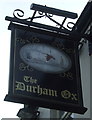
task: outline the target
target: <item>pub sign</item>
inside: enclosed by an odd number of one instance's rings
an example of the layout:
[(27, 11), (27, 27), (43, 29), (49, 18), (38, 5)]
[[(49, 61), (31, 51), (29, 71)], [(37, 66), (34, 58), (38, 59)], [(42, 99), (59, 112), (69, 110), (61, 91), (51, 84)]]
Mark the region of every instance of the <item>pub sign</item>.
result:
[(8, 93), (5, 98), (6, 101), (8, 101), (25, 104), (33, 104), (37, 106), (42, 107), (67, 111), (83, 114), (86, 110), (86, 109), (87, 108), (83, 107), (82, 94), (81, 82), (80, 73), (79, 58), (77, 46), (76, 42), (67, 38), (61, 37), (61, 34), (54, 32), (43, 30), (44, 29), (30, 27), (19, 25), (13, 23), (8, 27), (11, 31), (11, 35), (10, 66), (9, 85), (9, 89)]

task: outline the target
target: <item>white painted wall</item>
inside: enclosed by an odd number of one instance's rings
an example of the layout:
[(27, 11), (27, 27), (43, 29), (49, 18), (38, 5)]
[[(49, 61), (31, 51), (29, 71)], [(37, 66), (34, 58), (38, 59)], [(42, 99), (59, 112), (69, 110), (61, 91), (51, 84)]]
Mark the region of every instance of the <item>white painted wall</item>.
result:
[[(81, 70), (81, 74), (82, 88), (83, 94), (84, 106), (88, 108), (87, 112), (83, 115), (79, 115), (75, 114), (75, 117), (80, 118), (92, 118), (92, 107), (91, 103), (92, 105), (92, 100), (91, 93), (92, 87), (91, 89), (92, 83), (91, 81), (92, 77), (92, 54), (90, 57), (89, 54), (88, 42), (85, 44), (84, 45), (81, 52), (80, 57), (80, 62)], [(91, 25), (92, 27), (92, 25), (91, 23), (87, 31), (86, 32), (87, 34), (90, 28)]]
[(87, 112), (83, 115), (75, 114), (75, 117), (80, 118), (90, 118), (90, 73), (91, 75), (90, 68), (90, 61), (91, 63), (90, 58), (88, 51), (88, 44), (87, 43), (85, 44), (84, 45), (81, 51), (80, 56), (80, 62), (81, 74), (82, 88), (83, 96), (84, 106), (88, 108)]

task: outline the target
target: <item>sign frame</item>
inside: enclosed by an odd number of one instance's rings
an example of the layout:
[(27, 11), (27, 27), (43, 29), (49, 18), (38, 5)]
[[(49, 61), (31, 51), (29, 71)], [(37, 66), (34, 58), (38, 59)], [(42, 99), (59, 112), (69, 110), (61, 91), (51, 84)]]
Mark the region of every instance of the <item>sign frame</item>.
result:
[[(8, 93), (5, 98), (5, 101), (8, 101), (18, 103), (33, 105), (35, 105), (39, 107), (43, 107), (47, 108), (60, 110), (65, 111), (73, 112), (75, 113), (84, 114), (86, 112), (87, 108), (83, 107), (82, 90), (81, 83), (79, 59), (77, 41), (73, 41), (71, 37), (68, 36), (70, 35), (65, 35), (50, 31), (42, 30), (44, 29), (30, 27), (26, 26), (19, 25), (12, 23), (9, 26), (9, 30), (11, 30), (11, 39), (10, 62), (10, 67), (9, 84), (9, 88)], [(65, 100), (66, 101), (60, 101), (60, 97), (58, 101), (57, 99), (57, 94), (55, 89), (54, 91), (52, 86), (51, 86), (52, 88), (46, 88), (45, 86), (45, 90), (49, 90), (51, 92), (52, 90), (53, 94), (47, 93), (48, 94), (50, 95), (46, 97), (38, 97), (38, 95), (37, 94), (32, 96), (26, 95), (27, 92), (21, 94), (20, 90), (18, 94), (17, 93), (15, 90), (15, 80), (17, 78), (15, 74), (16, 72), (17, 74), (16, 65), (16, 51), (17, 49), (15, 48), (16, 38), (16, 29), (20, 30), (21, 31), (25, 31), (25, 33), (30, 32), (36, 32), (36, 33), (48, 35), (54, 38), (60, 38), (65, 39), (74, 43), (75, 44), (74, 55), (73, 57), (75, 58), (76, 77), (77, 90), (78, 98), (76, 98), (76, 93), (71, 92), (66, 89), (62, 90), (61, 93), (61, 94)], [(36, 93), (35, 88), (37, 89), (37, 87), (34, 86), (34, 87), (26, 86), (27, 89), (32, 87), (32, 91), (33, 89)], [(38, 79), (31, 77), (31, 80), (34, 80), (35, 83)], [(18, 84), (16, 86), (17, 86), (16, 89), (18, 89), (19, 83), (21, 81), (17, 81)], [(66, 93), (67, 94), (68, 94), (69, 102), (68, 104), (67, 100), (68, 102)], [(75, 99), (75, 102), (75, 103), (72, 103), (73, 99)], [(24, 85), (23, 82), (22, 85)], [(55, 100), (53, 100), (54, 98), (55, 98)], [(19, 35), (20, 37), (20, 32)], [(15, 76), (16, 78), (13, 77)], [(39, 85), (37, 86), (40, 87)], [(22, 89), (21, 91), (23, 92)], [(78, 102), (76, 102), (77, 101), (78, 99)], [(22, 40), (21, 42), (23, 42)], [(46, 91), (45, 92), (46, 95)], [(51, 98), (51, 100), (49, 99)], [(70, 99), (71, 97), (71, 101)], [(24, 39), (25, 41), (25, 38)], [(18, 42), (18, 39), (17, 40)], [(64, 74), (63, 75), (64, 77)], [(50, 96), (51, 94), (51, 97)]]

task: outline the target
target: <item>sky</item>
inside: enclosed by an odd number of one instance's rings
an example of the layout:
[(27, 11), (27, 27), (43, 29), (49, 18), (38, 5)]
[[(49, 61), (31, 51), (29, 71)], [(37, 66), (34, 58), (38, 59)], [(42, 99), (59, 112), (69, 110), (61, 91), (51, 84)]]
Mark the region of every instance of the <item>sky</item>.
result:
[[(8, 93), (8, 89), (9, 71), (9, 66), (10, 48), (10, 43), (11, 31), (8, 30), (9, 21), (5, 21), (5, 16), (8, 16), (13, 17), (13, 11), (16, 9), (20, 9), (24, 11), (25, 13), (25, 18), (30, 17), (32, 16), (33, 12), (33, 10), (30, 10), (30, 5), (33, 3), (37, 4), (46, 5), (46, 6), (55, 8), (59, 9), (73, 12), (78, 13), (78, 15), (79, 17), (81, 13), (88, 1), (89, 0), (0, 0), (0, 79), (1, 77), (0, 82), (0, 119), (3, 118), (17, 118), (17, 116), (16, 115), (19, 110), (19, 109), (23, 107), (23, 105), (21, 104), (6, 102), (4, 100), (5, 95)], [(47, 21), (47, 19), (44, 19), (45, 22), (44, 25)], [(43, 22), (41, 19), (39, 22)], [(51, 24), (53, 25), (53, 23), (50, 23)], [(70, 22), (73, 20), (69, 21)], [(47, 22), (49, 23), (49, 21)]]

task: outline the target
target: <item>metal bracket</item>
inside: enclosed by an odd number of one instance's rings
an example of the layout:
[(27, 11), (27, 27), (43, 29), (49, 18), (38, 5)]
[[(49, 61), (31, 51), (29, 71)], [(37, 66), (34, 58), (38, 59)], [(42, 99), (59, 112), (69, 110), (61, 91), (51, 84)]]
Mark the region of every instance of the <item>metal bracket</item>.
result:
[[(45, 6), (47, 5), (44, 6), (36, 4), (32, 4), (30, 8), (32, 10), (38, 11), (39, 14), (40, 12), (43, 16), (44, 13), (44, 16), (48, 18), (55, 23), (57, 23), (55, 24), (60, 26), (60, 28), (66, 29), (64, 26), (63, 26), (67, 18), (69, 18), (74, 19), (78, 17), (77, 14), (78, 13), (75, 13), (67, 11), (57, 9), (49, 7)], [(62, 23), (57, 22), (55, 19), (52, 19), (53, 15), (61, 16), (65, 18), (64, 19), (62, 22)], [(70, 25), (69, 24), (75, 25), (74, 24), (73, 22), (69, 22), (67, 25), (67, 27), (68, 29), (66, 30), (71, 29), (73, 28), (68, 26)]]
[[(76, 31), (75, 27), (76, 29), (75, 25), (76, 26), (73, 22), (68, 22), (66, 26), (66, 28), (64, 25), (68, 17), (69, 18), (73, 19), (77, 18), (77, 14), (75, 13), (70, 12), (66, 11), (53, 8), (49, 7), (36, 4), (31, 4), (31, 5), (30, 9), (33, 10), (34, 10), (34, 12), (32, 16), (33, 17), (24, 18), (24, 12), (22, 10), (18, 9), (14, 10), (13, 15), (14, 17), (13, 18), (6, 16), (6, 20), (7, 20), (13, 23), (14, 22), (18, 23), (19, 24), (27, 25), (28, 27), (32, 26), (43, 29), (47, 30), (54, 31), (57, 33), (58, 33), (62, 34), (67, 35), (72, 38), (75, 40), (73, 41), (79, 41), (78, 46), (79, 44), (79, 50), (80, 50), (87, 39), (89, 41), (91, 41), (92, 37), (92, 32), (89, 34), (80, 33), (77, 31)], [(43, 17), (47, 18), (56, 24), (56, 26), (60, 26), (59, 27), (55, 27), (51, 26), (38, 23), (33, 22), (33, 20), (39, 18), (43, 18)], [(60, 23), (54, 19), (53, 15), (56, 15), (64, 18), (62, 22)], [(86, 39), (86, 40), (82, 40), (82, 38)], [(72, 27), (69, 26), (72, 25)], [(35, 14), (38, 13), (37, 15)], [(92, 28), (89, 30), (91, 30)]]
[(39, 118), (40, 112), (38, 111), (38, 107), (37, 106), (29, 105), (24, 105), (24, 108), (19, 110), (18, 114), (16, 115), (22, 119), (20, 120), (25, 120), (29, 118), (31, 119), (34, 118), (35, 120)]
[[(36, 4), (32, 4), (30, 8), (32, 10), (34, 10), (34, 12), (32, 16), (33, 17), (24, 18), (24, 11), (23, 11), (19, 9), (14, 10), (13, 15), (14, 17), (13, 18), (6, 16), (6, 20), (9, 20), (11, 22), (15, 22), (19, 24), (22, 24), (20, 23), (28, 25), (29, 27), (33, 24), (31, 23), (35, 23), (32, 21), (35, 19), (44, 17), (47, 18), (56, 24), (56, 26), (60, 26), (55, 28), (58, 29), (59, 29), (64, 32), (68, 32), (69, 33), (72, 29), (73, 28), (74, 24), (73, 22), (68, 22), (66, 27), (64, 27), (64, 23), (66, 22), (67, 18), (69, 18), (73, 19), (77, 18), (77, 13), (74, 13), (66, 11), (53, 8), (49, 7), (45, 6), (47, 5), (44, 6)], [(54, 19), (53, 15), (55, 15), (60, 16), (64, 18), (62, 22), (60, 23)], [(44, 25), (47, 30), (50, 28), (53, 29), (53, 26), (48, 26), (48, 24), (46, 28), (46, 25), (42, 24), (39, 25), (44, 28)], [(70, 23), (72, 26), (72, 27), (70, 27)], [(35, 14), (38, 13), (38, 15)]]

